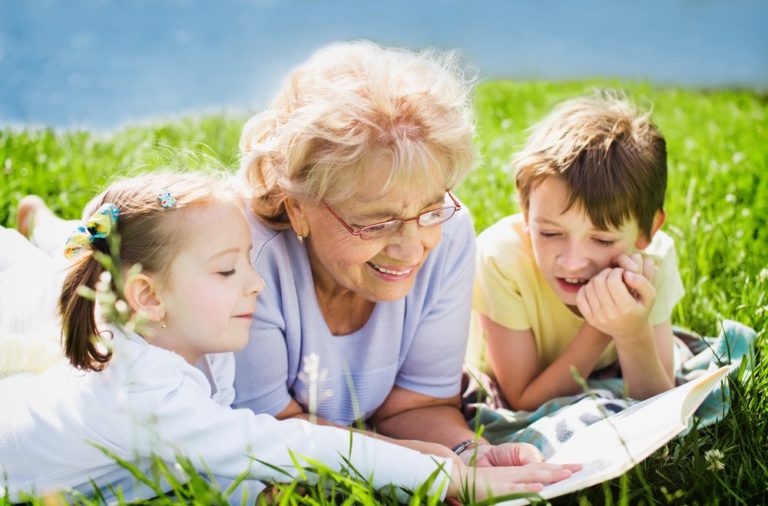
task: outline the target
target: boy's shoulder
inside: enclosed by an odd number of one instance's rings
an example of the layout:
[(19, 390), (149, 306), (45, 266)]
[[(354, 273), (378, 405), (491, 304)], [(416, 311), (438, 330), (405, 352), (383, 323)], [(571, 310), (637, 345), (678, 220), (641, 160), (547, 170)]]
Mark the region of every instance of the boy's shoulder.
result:
[(529, 236), (525, 230), (523, 217), (522, 213), (507, 216), (490, 226), (478, 235), (477, 240), (478, 253), (487, 256), (493, 256), (502, 255), (507, 257), (518, 254), (526, 256), (532, 256), (532, 250)]
[(670, 254), (675, 255), (675, 243), (673, 238), (663, 231), (659, 230), (654, 236), (650, 245), (644, 250), (644, 254), (661, 259), (668, 257)]

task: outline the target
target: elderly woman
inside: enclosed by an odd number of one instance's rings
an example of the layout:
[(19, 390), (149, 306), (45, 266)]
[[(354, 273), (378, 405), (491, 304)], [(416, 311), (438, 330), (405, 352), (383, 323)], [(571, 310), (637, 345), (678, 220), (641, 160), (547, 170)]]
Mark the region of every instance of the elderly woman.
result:
[[(316, 416), (319, 422), (346, 425), (363, 422), (386, 436), (435, 442), (462, 451), (475, 436), (458, 410), (461, 369), (467, 336), (474, 261), (474, 232), (469, 212), (451, 192), (473, 165), (473, 120), (468, 87), (457, 77), (455, 61), (450, 56), (385, 49), (367, 41), (326, 46), (288, 76), (272, 107), (248, 121), (241, 136), (242, 174), (249, 186), (254, 265), (267, 283), (253, 320), (250, 344), (237, 355), (236, 405), (283, 418)], [(476, 452), (480, 465), (515, 463), (516, 446), (491, 447), (480, 437), (478, 450), (460, 453), (466, 461)]]
[[(437, 455), (449, 450), (430, 443), (451, 447), (463, 461), (483, 466), (523, 466), (516, 469), (486, 469), (485, 482), (497, 486), (519, 483), (505, 490), (538, 490), (542, 483), (561, 480), (580, 467), (541, 464), (541, 455), (530, 445), (507, 444), (494, 447), (475, 437), (458, 410), (458, 394), (467, 333), (474, 260), (474, 233), (469, 213), (451, 192), (473, 164), (473, 124), (468, 87), (456, 77), (454, 61), (448, 56), (384, 49), (368, 42), (328, 46), (291, 74), (272, 108), (247, 122), (241, 140), (243, 177), (247, 181), (254, 264), (266, 283), (253, 318), (250, 343), (237, 356), (235, 405), (281, 418), (306, 417), (315, 421), (345, 426), (360, 421), (389, 436), (404, 440), (400, 444)], [(24, 235), (34, 235), (27, 226), (35, 221), (36, 231), (63, 227), (38, 198), (21, 204), (19, 219)]]

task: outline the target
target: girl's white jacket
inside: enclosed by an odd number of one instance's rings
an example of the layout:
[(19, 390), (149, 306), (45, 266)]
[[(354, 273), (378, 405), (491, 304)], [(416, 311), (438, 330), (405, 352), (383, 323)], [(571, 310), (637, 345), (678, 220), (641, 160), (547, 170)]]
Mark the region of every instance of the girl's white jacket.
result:
[[(155, 492), (135, 481), (128, 470), (106, 455), (102, 448), (148, 471), (151, 454), (173, 463), (178, 453), (191, 458), (198, 468), (213, 473), (213, 479), (232, 480), (247, 469), (252, 480), (287, 481), (287, 476), (258, 461), (273, 464), (293, 476), (299, 475), (290, 455), (313, 459), (339, 471), (346, 457), (363, 476), (372, 476), (375, 487), (392, 484), (413, 490), (441, 465), (449, 476), (452, 462), (340, 429), (318, 426), (299, 420), (278, 421), (269, 415), (257, 415), (246, 409), (234, 410), (228, 407), (233, 398), (234, 358), (229, 354), (209, 355), (200, 369), (190, 365), (175, 353), (153, 346), (136, 334), (124, 335), (112, 327), (113, 358), (103, 372), (82, 372), (64, 364), (37, 375), (19, 374), (0, 380), (0, 498), (6, 489), (12, 502), (22, 500), (25, 494), (43, 495), (55, 491), (72, 489), (92, 495), (92, 479), (110, 502), (119, 487), (126, 501), (155, 496)], [(442, 485), (441, 499), (448, 484), (440, 477), (432, 487), (435, 494)]]

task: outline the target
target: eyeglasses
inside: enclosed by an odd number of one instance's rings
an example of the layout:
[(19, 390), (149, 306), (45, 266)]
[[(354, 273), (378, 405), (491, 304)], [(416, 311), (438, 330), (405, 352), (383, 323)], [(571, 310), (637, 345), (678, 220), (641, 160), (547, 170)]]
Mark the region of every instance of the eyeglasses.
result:
[(426, 211), (414, 217), (405, 219), (393, 219), (369, 225), (359, 228), (355, 228), (346, 223), (327, 203), (322, 202), (325, 207), (339, 222), (349, 233), (364, 240), (378, 239), (390, 236), (397, 232), (405, 222), (416, 221), (420, 227), (426, 228), (436, 226), (446, 222), (462, 207), (458, 200), (454, 197), (450, 191), (446, 191), (446, 195), (452, 200), (453, 205)]

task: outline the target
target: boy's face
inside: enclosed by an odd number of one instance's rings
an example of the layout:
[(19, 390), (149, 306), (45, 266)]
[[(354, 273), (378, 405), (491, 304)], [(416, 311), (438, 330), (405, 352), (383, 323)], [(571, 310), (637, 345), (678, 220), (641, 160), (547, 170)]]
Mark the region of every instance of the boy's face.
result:
[(580, 288), (606, 267), (613, 266), (620, 255), (630, 253), (648, 246), (649, 242), (640, 231), (637, 220), (633, 218), (623, 223), (621, 227), (602, 230), (596, 228), (582, 207), (577, 203), (564, 213), (570, 196), (566, 183), (555, 177), (547, 177), (531, 192), (528, 211), (525, 217), (525, 225), (531, 239), (534, 256), (540, 272), (562, 301), (570, 307), (576, 307), (576, 297)]

